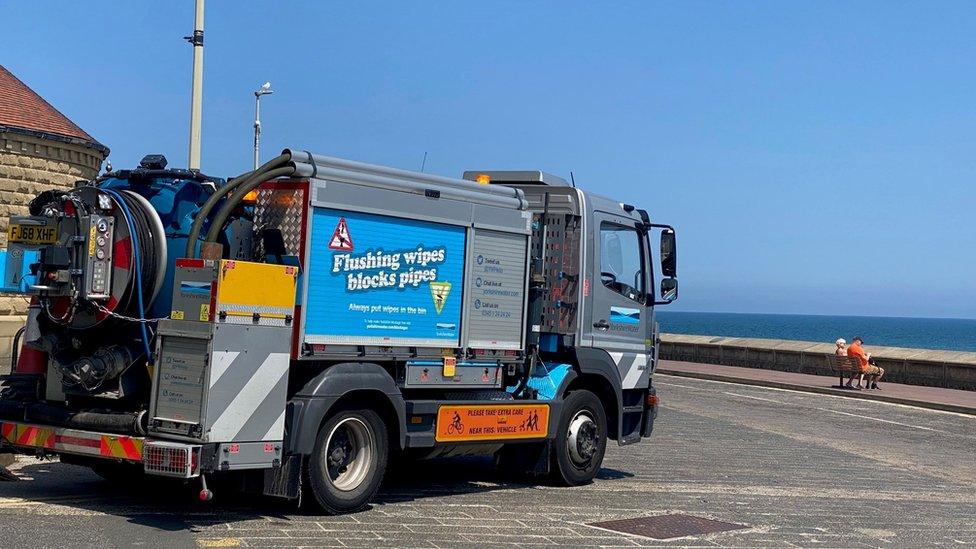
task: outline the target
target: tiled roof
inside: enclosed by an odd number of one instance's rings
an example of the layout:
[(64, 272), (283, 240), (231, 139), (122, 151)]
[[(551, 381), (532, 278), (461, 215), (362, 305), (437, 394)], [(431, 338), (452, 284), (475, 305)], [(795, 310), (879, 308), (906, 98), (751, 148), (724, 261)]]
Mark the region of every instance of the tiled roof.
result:
[(98, 142), (6, 69), (0, 64), (0, 126), (4, 126), (83, 140), (102, 147)]

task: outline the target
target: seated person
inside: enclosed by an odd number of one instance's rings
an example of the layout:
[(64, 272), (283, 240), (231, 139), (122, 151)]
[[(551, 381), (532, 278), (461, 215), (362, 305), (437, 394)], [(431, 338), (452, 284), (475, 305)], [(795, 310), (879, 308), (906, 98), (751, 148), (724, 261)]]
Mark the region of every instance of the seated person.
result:
[[(862, 346), (863, 340), (859, 337), (855, 337), (847, 350), (848, 355), (856, 357), (860, 367), (861, 378), (867, 375), (868, 381), (867, 388), (881, 390), (877, 383), (884, 374), (884, 370), (873, 364), (869, 354), (864, 351)], [(861, 389), (861, 382), (860, 378), (857, 387)]]
[[(840, 338), (835, 341), (836, 346), (835, 353), (839, 364), (843, 363), (842, 359), (848, 356), (846, 344), (847, 344), (846, 339)], [(851, 372), (850, 377), (846, 385), (847, 388), (853, 389), (853, 380), (856, 375), (856, 372)], [(843, 371), (841, 374), (841, 388), (844, 388), (843, 379)]]

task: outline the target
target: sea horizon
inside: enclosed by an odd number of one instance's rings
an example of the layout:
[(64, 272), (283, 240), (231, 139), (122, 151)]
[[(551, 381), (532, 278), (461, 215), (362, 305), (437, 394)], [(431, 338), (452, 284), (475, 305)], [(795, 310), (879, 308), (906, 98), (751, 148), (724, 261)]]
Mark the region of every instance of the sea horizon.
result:
[(888, 317), (882, 316), (764, 313), (693, 312), (658, 310), (657, 316), (662, 332), (679, 334), (761, 338), (832, 343), (839, 337), (849, 341), (856, 336), (863, 337), (866, 347), (897, 347), (976, 352), (976, 319), (961, 318), (911, 317)]

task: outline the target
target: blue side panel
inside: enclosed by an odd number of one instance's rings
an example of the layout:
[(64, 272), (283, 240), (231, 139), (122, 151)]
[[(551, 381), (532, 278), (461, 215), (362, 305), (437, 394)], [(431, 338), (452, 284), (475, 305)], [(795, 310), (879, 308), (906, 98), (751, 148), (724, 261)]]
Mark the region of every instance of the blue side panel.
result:
[[(563, 363), (553, 364), (549, 364), (539, 361), (535, 369), (532, 373), (527, 383), (527, 387), (538, 392), (538, 400), (552, 400), (557, 396), (557, 392), (564, 379), (572, 368), (570, 364)], [(508, 387), (509, 392), (514, 391), (516, 387)]]
[(30, 248), (16, 244), (12, 244), (8, 250), (0, 250), (0, 274), (2, 274), (2, 283), (0, 283), (0, 292), (28, 294), (30, 286), (36, 284), (36, 276), (30, 273), (30, 264), (39, 262), (39, 251), (35, 248)]
[(312, 343), (376, 345), (433, 345), (454, 346), (459, 345), (465, 241), (465, 228), (457, 226), (341, 210), (314, 208), (312, 215), (309, 264), (306, 281), (308, 285), (305, 328), (306, 341)]
[(7, 250), (0, 250), (0, 282), (0, 291), (9, 292), (14, 291), (8, 282), (7, 267)]

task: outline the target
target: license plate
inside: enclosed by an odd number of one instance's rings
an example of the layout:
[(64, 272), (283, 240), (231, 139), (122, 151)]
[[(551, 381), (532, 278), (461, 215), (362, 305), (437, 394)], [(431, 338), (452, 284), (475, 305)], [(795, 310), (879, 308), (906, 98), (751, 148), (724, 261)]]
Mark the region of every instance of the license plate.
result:
[(42, 225), (11, 224), (8, 229), (8, 242), (24, 243), (38, 245), (55, 244), (58, 239), (58, 232), (57, 227)]
[(439, 407), (435, 438), (439, 442), (451, 442), (543, 438), (547, 436), (550, 410), (547, 404), (519, 405), (447, 405)]

